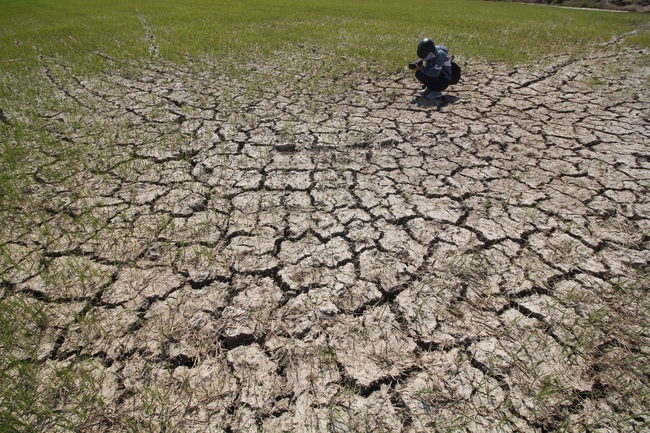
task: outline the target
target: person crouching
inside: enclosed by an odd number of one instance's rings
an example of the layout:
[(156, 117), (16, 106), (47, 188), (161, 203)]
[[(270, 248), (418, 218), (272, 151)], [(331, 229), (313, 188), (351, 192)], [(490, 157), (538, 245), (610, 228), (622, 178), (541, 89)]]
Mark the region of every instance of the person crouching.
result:
[(442, 91), (446, 89), (449, 85), (452, 73), (451, 70), (451, 60), (449, 57), (447, 48), (443, 46), (436, 46), (433, 40), (429, 38), (425, 38), (418, 43), (417, 50), (418, 61), (409, 64), (409, 68), (415, 70), (415, 76), (424, 86), (420, 93), (428, 99), (436, 99), (442, 97)]

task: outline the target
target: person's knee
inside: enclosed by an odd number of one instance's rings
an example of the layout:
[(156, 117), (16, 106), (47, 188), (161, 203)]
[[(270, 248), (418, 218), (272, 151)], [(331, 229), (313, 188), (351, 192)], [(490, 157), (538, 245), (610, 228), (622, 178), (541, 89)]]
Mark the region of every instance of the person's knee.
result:
[(416, 79), (421, 83), (427, 85), (428, 87), (430, 79), (425, 74), (420, 71), (416, 71), (415, 74)]

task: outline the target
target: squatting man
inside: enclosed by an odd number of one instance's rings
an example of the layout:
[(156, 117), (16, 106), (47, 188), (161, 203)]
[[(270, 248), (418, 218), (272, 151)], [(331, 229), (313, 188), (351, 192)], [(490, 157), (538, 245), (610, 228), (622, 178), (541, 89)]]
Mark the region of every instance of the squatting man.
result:
[(442, 91), (448, 87), (452, 76), (451, 61), (446, 47), (440, 45), (436, 46), (433, 40), (429, 38), (425, 38), (418, 43), (417, 51), (418, 60), (409, 64), (409, 68), (415, 71), (415, 76), (419, 82), (423, 84), (423, 89), (419, 92), (428, 99), (436, 99), (442, 97)]

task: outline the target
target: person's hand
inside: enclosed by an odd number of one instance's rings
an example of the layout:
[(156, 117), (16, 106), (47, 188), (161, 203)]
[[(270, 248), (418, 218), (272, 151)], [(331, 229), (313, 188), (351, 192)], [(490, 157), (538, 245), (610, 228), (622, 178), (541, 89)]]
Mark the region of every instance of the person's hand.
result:
[(415, 72), (417, 72), (421, 70), (422, 69), (422, 65), (418, 64), (417, 63), (415, 70)]

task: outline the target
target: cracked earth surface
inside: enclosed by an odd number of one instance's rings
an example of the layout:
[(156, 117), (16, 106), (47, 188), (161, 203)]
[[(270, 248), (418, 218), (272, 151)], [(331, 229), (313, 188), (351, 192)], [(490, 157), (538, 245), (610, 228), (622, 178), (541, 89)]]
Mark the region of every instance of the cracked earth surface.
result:
[[(36, 158), (29, 201), (3, 212), (2, 238), (13, 260), (2, 262), (2, 297), (40, 306), (49, 314), (36, 350), (44, 388), (54, 367), (68, 366), (97, 380), (92, 400), (104, 408), (92, 430), (120, 431), (127, 425), (162, 431), (424, 432), (429, 431), (638, 431), (649, 426), (649, 301), (647, 276), (649, 219), (650, 135), (647, 51), (618, 47), (621, 52), (602, 52), (533, 69), (509, 69), (495, 65), (466, 63), (464, 81), (450, 89), (441, 103), (416, 100), (417, 86), (411, 74), (314, 81), (320, 71), (266, 71), (264, 85), (248, 77), (228, 78), (209, 65), (181, 68), (157, 60), (130, 74), (118, 64), (99, 79), (84, 79), (57, 62), (42, 59), (46, 80), (57, 97), (37, 110), (58, 146)], [(70, 165), (60, 154), (73, 147), (84, 149), (82, 164)], [(3, 107), (2, 121), (11, 126), (12, 107)]]

